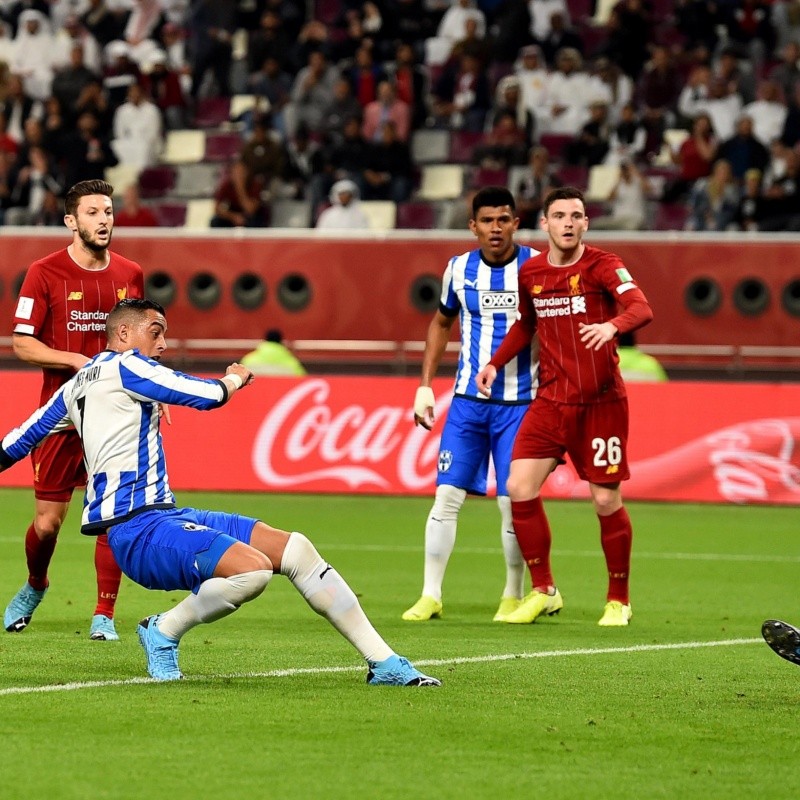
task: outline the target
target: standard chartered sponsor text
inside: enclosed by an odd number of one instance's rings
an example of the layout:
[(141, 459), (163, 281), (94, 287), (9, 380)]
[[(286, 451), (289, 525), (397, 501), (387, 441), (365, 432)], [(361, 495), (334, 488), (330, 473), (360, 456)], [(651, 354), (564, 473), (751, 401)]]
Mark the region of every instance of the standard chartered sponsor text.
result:
[(70, 311), (67, 327), (67, 332), (101, 332), (105, 330), (105, 322), (109, 313), (102, 311), (83, 311), (74, 309)]

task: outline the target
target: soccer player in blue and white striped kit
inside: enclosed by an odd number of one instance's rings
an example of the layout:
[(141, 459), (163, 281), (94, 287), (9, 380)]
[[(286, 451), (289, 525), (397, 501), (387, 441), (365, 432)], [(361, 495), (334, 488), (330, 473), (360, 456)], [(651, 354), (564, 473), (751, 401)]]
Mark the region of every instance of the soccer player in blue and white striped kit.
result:
[(191, 594), (168, 611), (142, 619), (137, 630), (146, 654), (149, 674), (158, 681), (182, 679), (177, 659), (179, 639), (193, 627), (228, 615), (263, 592), (274, 572), (286, 575), (314, 611), (322, 615), (362, 654), (368, 665), (368, 683), (417, 686), (440, 685), (438, 680), (422, 674), (387, 645), (366, 617), (354, 593), (302, 533), (277, 530), (260, 521), (235, 514), (177, 507), (169, 485), (159, 425), (161, 405), (176, 404), (207, 411), (221, 406), (254, 377), (242, 364), (232, 364), (221, 379), (202, 379), (172, 370), (158, 363), (165, 348), (166, 319), (162, 307), (150, 300), (128, 299), (116, 304), (106, 320), (107, 349), (95, 356), (40, 409), (1, 441), (0, 471), (23, 458), (46, 436), (74, 424), (82, 443), (88, 476), (81, 531), (89, 535), (107, 532), (110, 547), (123, 573), (147, 589), (190, 590)]
[(515, 435), (535, 391), (539, 366), (531, 349), (523, 351), (505, 367), (488, 400), (476, 387), (475, 378), (490, 359), (517, 317), (517, 278), (522, 263), (539, 252), (528, 246), (515, 244), (514, 235), (519, 225), (512, 193), (504, 187), (485, 187), (474, 195), (469, 226), (478, 241), (479, 248), (451, 258), (445, 270), (439, 308), (429, 326), (422, 366), (421, 386), (417, 389), (414, 405), (415, 423), (430, 430), (435, 422), (435, 400), (431, 386), (457, 317), (460, 324), (461, 340), (454, 394), (441, 437), (435, 499), (426, 524), (423, 592), (418, 601), (401, 616), (406, 621), (425, 621), (443, 615), (442, 586), (447, 564), (455, 545), (458, 514), (467, 494), (485, 495), (490, 454), (497, 474), (497, 500), (501, 514), (501, 537), (506, 566), (506, 582), (494, 620), (500, 622), (519, 606), (522, 598), (525, 565), (513, 528), (506, 483)]

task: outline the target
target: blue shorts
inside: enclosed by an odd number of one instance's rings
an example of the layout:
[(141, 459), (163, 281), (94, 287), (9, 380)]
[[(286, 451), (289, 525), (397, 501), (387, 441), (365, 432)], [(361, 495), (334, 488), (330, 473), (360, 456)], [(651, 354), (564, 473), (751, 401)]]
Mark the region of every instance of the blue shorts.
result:
[(197, 592), (202, 582), (213, 576), (214, 569), (224, 553), (238, 541), (249, 544), (252, 531), (258, 520), (234, 514), (186, 508), (148, 510), (109, 528), (108, 541), (115, 558), (122, 571), (135, 582), (149, 589), (175, 590), (180, 589)]
[(505, 405), (455, 396), (452, 401), (442, 433), (438, 460), (437, 485), (448, 485), (467, 490), (470, 494), (486, 495), (489, 458), (491, 454), (497, 476), (497, 495), (507, 495), (506, 484), (510, 466), (512, 448), (517, 431), (529, 405)]

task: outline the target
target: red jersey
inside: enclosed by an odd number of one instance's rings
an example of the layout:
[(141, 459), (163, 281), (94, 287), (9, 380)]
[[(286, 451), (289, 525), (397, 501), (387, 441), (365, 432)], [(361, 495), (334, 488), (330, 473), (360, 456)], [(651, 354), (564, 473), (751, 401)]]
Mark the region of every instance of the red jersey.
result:
[[(559, 403), (584, 404), (615, 400), (627, 395), (619, 369), (615, 342), (606, 343), (598, 351), (587, 349), (580, 337), (579, 325), (612, 322), (620, 333), (631, 332), (652, 320), (652, 311), (643, 293), (636, 285), (618, 256), (587, 245), (582, 256), (575, 264), (561, 267), (550, 265), (546, 251), (527, 260), (519, 271), (519, 317), (490, 361), (498, 369), (524, 346), (528, 346), (534, 333), (538, 333), (540, 366), (537, 396)], [(617, 313), (618, 304), (623, 307), (622, 313)]]
[[(80, 353), (89, 358), (102, 351), (106, 345), (105, 322), (110, 310), (119, 300), (127, 298), (140, 298), (144, 297), (143, 274), (139, 264), (111, 252), (109, 265), (101, 270), (85, 270), (72, 260), (66, 248), (33, 263), (28, 270), (21, 288), (14, 318), (14, 333), (33, 336), (52, 349)], [(73, 376), (69, 369), (44, 369), (41, 403), (45, 403), (59, 387)]]

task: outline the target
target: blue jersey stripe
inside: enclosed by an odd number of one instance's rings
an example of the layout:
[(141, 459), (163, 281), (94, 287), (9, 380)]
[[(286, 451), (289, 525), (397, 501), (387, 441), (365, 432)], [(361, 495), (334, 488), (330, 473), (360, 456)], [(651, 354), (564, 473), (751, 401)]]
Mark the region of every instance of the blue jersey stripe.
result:
[[(459, 311), (461, 342), (454, 392), (458, 395), (486, 400), (477, 388), (475, 378), (499, 346), (516, 318), (518, 302), (518, 275), (521, 264), (538, 252), (527, 246), (515, 246), (515, 256), (505, 266), (491, 266), (484, 261), (480, 249), (469, 251), (451, 259), (444, 273), (441, 305), (449, 311)], [(524, 352), (510, 362), (499, 375), (493, 386), (491, 399), (497, 402), (523, 403), (530, 400), (535, 386), (535, 370), (529, 352)]]

